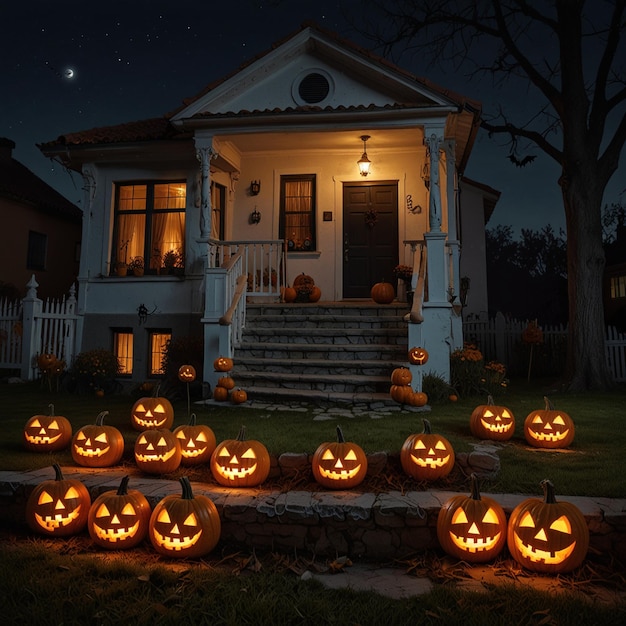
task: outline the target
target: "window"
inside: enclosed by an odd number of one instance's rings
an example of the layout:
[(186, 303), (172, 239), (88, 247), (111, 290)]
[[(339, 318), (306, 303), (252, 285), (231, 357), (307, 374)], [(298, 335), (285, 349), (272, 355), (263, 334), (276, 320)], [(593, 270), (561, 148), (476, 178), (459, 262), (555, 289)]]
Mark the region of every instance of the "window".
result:
[(131, 329), (113, 330), (113, 351), (118, 360), (120, 367), (119, 373), (122, 375), (131, 375), (133, 371), (133, 334)]
[(226, 186), (213, 182), (211, 182), (211, 201), (212, 211), (211, 234), (211, 238), (215, 239), (224, 240), (225, 236), (225, 222), (224, 218), (225, 214), (226, 192)]
[(36, 270), (45, 270), (47, 246), (47, 235), (33, 231), (29, 231), (27, 254), (27, 269)]
[(150, 353), (149, 355), (150, 371), (151, 376), (163, 375), (165, 373), (163, 367), (163, 357), (168, 343), (171, 339), (171, 331), (154, 331), (150, 333)]
[(112, 256), (112, 268), (119, 262), (129, 264), (137, 260), (143, 261), (145, 270), (150, 273), (159, 273), (162, 268), (184, 268), (186, 187), (185, 182), (147, 182), (134, 184), (121, 184), (116, 187), (114, 236)]
[(626, 275), (621, 275), (619, 276), (614, 276), (610, 278), (610, 295), (611, 299), (615, 299), (622, 298), (626, 297)]
[(287, 175), (281, 176), (280, 202), (280, 225), (279, 236), (287, 241), (289, 251), (311, 251), (316, 249), (315, 230), (315, 187), (316, 179), (314, 174), (307, 175)]

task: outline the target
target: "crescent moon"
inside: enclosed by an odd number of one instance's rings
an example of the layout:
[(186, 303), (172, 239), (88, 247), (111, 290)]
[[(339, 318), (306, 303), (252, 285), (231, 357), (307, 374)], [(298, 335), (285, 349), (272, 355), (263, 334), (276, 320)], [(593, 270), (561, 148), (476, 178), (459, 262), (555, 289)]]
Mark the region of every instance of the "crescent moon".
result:
[(71, 79), (74, 77), (75, 73), (73, 69), (71, 68), (67, 68), (64, 73), (66, 78)]

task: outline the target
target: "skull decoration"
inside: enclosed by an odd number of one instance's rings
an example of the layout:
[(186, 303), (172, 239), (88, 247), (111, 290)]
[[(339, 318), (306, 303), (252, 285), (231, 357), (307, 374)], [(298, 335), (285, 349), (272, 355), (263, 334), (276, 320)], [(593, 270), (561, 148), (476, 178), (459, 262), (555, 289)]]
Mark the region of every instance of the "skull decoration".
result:
[(556, 410), (548, 398), (544, 397), (545, 405), (545, 409), (532, 411), (526, 418), (524, 424), (524, 434), (527, 442), (532, 446), (540, 448), (547, 448), (551, 449), (560, 448), (564, 448), (570, 445), (574, 439), (575, 429), (573, 420), (568, 414), (562, 411)]
[(182, 495), (174, 494), (166, 496), (156, 505), (149, 522), (149, 538), (155, 550), (163, 555), (176, 558), (197, 558), (208, 554), (218, 543), (221, 531), (221, 523), (218, 511), (214, 504), (207, 496), (201, 495), (194, 496), (191, 485), (187, 476), (183, 476), (179, 479), (182, 486)]
[(435, 480), (447, 476), (451, 471), (454, 465), (455, 459), (454, 451), (449, 441), (443, 436), (432, 433), (430, 423), (427, 419), (423, 419), (424, 429), (422, 433), (409, 435), (402, 446), (400, 454), (401, 465), (406, 473), (417, 480)]
[(197, 424), (196, 419), (196, 415), (192, 414), (188, 425), (181, 425), (174, 430), (174, 434), (180, 443), (182, 459), (180, 463), (184, 466), (191, 466), (209, 462), (212, 454), (216, 446), (216, 440), (215, 435), (211, 428), (207, 425)]
[(142, 432), (151, 429), (170, 429), (174, 421), (174, 410), (172, 405), (168, 399), (157, 395), (153, 397), (143, 397), (136, 401), (131, 410), (131, 423), (134, 429)]
[(34, 488), (27, 501), (26, 508), (26, 520), (30, 528), (35, 532), (50, 536), (67, 536), (80, 533), (86, 527), (91, 500), (88, 490), (80, 480), (74, 479), (65, 479), (59, 464), (53, 466), (55, 473), (55, 479), (44, 481)]
[(270, 468), (270, 460), (267, 448), (259, 441), (246, 439), (246, 428), (242, 426), (236, 439), (226, 440), (217, 445), (211, 457), (210, 466), (213, 477), (221, 485), (229, 487), (252, 487), (260, 484), (268, 477)]
[(171, 430), (164, 429), (158, 430), (147, 430), (140, 434), (135, 441), (134, 450), (135, 460), (138, 467), (147, 473), (156, 474), (163, 474), (175, 471), (180, 466), (182, 458), (181, 447), (179, 441)]
[(94, 500), (89, 511), (88, 522), (88, 530), (92, 539), (97, 545), (109, 549), (128, 549), (136, 546), (142, 542), (147, 535), (151, 511), (150, 505), (144, 495), (136, 490), (128, 490), (129, 475), (123, 477), (117, 492), (113, 490), (103, 493)]
[(181, 382), (188, 383), (194, 382), (196, 378), (196, 370), (192, 365), (186, 364), (180, 367), (178, 371), (178, 377)]
[(104, 418), (109, 413), (105, 411), (98, 415), (94, 424), (84, 426), (76, 432), (72, 440), (71, 450), (74, 461), (79, 465), (90, 467), (107, 467), (117, 464), (122, 458), (124, 451), (124, 441), (122, 433), (116, 427), (104, 425)]
[(470, 428), (472, 435), (478, 438), (500, 441), (504, 441), (509, 439), (513, 436), (515, 429), (515, 420), (512, 411), (507, 407), (495, 405), (492, 396), (488, 395), (487, 404), (477, 406), (473, 411), (470, 417)]
[(580, 566), (586, 556), (589, 544), (589, 530), (584, 516), (574, 504), (567, 502), (557, 502), (553, 485), (548, 479), (541, 482), (544, 492), (544, 500), (530, 498), (523, 501), (511, 512), (508, 525), (507, 544), (512, 557), (521, 565), (529, 570), (547, 573), (560, 573), (570, 571)]
[(346, 442), (341, 428), (337, 425), (337, 442), (326, 442), (319, 445), (312, 458), (312, 470), (314, 478), (320, 485), (333, 489), (345, 489), (358, 486), (366, 477), (368, 466), (367, 456), (361, 447), (351, 442)]
[(61, 450), (68, 446), (72, 437), (72, 428), (71, 424), (67, 418), (62, 416), (54, 415), (54, 405), (49, 403), (50, 415), (34, 415), (27, 422), (23, 431), (23, 441), (27, 450), (38, 452), (51, 452)]
[(501, 551), (506, 543), (507, 521), (504, 510), (494, 499), (482, 496), (479, 492), (478, 480), (475, 474), (471, 474), (471, 491), (470, 496), (459, 495), (453, 496), (446, 501), (440, 510), (437, 522), (437, 534), (441, 547), (450, 555), (472, 563), (486, 562), (496, 557)]

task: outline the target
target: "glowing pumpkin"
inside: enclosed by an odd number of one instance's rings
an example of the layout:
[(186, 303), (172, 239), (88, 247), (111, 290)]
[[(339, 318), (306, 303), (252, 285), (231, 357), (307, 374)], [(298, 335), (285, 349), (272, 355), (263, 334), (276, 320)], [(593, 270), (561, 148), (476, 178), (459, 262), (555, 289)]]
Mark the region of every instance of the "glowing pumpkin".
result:
[(401, 449), (400, 456), (401, 464), (405, 473), (417, 480), (431, 481), (445, 477), (450, 473), (454, 465), (455, 459), (454, 451), (449, 441), (441, 435), (432, 433), (430, 422), (423, 418), (424, 429), (421, 434), (412, 434), (407, 437)]
[(122, 458), (124, 451), (124, 439), (122, 434), (116, 427), (104, 425), (104, 419), (109, 413), (105, 411), (98, 415), (94, 424), (84, 426), (76, 432), (72, 440), (71, 451), (74, 461), (79, 465), (90, 467), (107, 467), (117, 464)]
[(219, 541), (221, 532), (221, 522), (216, 506), (207, 496), (201, 495), (194, 496), (189, 478), (184, 476), (179, 479), (182, 487), (182, 495), (172, 494), (164, 497), (155, 507), (150, 517), (148, 534), (152, 545), (157, 552), (165, 556), (177, 558), (198, 558), (204, 556), (213, 550)]
[(196, 378), (196, 371), (193, 366), (188, 364), (184, 364), (179, 368), (178, 373), (178, 377), (181, 382), (188, 383), (194, 382)]
[(236, 439), (225, 440), (217, 445), (211, 457), (210, 466), (211, 472), (215, 480), (221, 485), (229, 487), (250, 487), (259, 485), (268, 477), (270, 469), (270, 459), (268, 449), (259, 441), (246, 439), (246, 427), (242, 426)]
[(181, 425), (174, 430), (174, 435), (178, 439), (181, 449), (181, 464), (184, 466), (192, 466), (204, 463), (209, 462), (212, 454), (216, 446), (216, 441), (215, 434), (209, 426), (201, 424), (197, 424), (196, 415), (192, 414), (188, 425)]
[(325, 442), (319, 445), (312, 458), (312, 473), (317, 483), (330, 489), (347, 489), (358, 486), (365, 479), (368, 468), (368, 463), (366, 455), (362, 448), (353, 442), (346, 442), (341, 428), (337, 425), (337, 442)]
[(447, 554), (472, 563), (480, 563), (490, 561), (500, 553), (506, 543), (507, 535), (507, 518), (500, 504), (491, 498), (481, 496), (476, 475), (471, 473), (471, 491), (469, 496), (455, 495), (448, 499), (439, 511), (436, 528), (439, 542), (442, 548)]
[(470, 430), (473, 436), (482, 439), (486, 439), (500, 441), (508, 440), (513, 436), (515, 429), (515, 419), (513, 413), (509, 408), (495, 405), (492, 396), (488, 395), (487, 404), (477, 406), (473, 411), (470, 417)]
[(221, 372), (225, 372), (230, 371), (233, 367), (234, 363), (232, 359), (228, 357), (221, 356), (216, 358), (213, 363), (215, 371)]
[(423, 365), (428, 361), (429, 355), (427, 350), (421, 347), (414, 347), (409, 350), (408, 355), (409, 360), (412, 364)]
[(105, 492), (96, 498), (89, 509), (88, 522), (87, 526), (91, 539), (99, 546), (109, 549), (128, 549), (139, 545), (147, 535), (151, 512), (151, 508), (145, 496), (139, 490), (128, 490), (129, 476), (127, 475), (122, 478), (118, 489)]
[[(170, 429), (174, 421), (174, 410), (172, 405), (167, 398), (156, 395), (152, 397), (140, 397), (134, 404), (131, 411), (131, 424), (134, 429), (142, 432), (151, 429)], [(156, 392), (158, 394), (158, 386)]]
[(395, 290), (392, 284), (384, 281), (377, 283), (371, 288), (370, 296), (378, 304), (389, 304), (395, 299)]
[(572, 418), (566, 413), (562, 411), (556, 410), (548, 398), (544, 397), (545, 405), (545, 409), (532, 411), (526, 418), (524, 424), (524, 433), (526, 440), (533, 447), (553, 449), (558, 448), (564, 448), (570, 445), (574, 441), (575, 428)]
[(72, 436), (72, 428), (71, 424), (67, 418), (63, 416), (54, 415), (54, 405), (49, 403), (50, 415), (34, 415), (27, 421), (23, 430), (23, 442), (26, 449), (36, 452), (51, 452), (61, 450), (65, 448), (70, 444)]
[(134, 450), (135, 460), (138, 467), (147, 473), (156, 474), (163, 474), (175, 471), (180, 466), (182, 458), (181, 447), (179, 441), (171, 430), (164, 429), (158, 430), (147, 430), (140, 434), (135, 441)]
[(549, 573), (559, 573), (571, 571), (580, 565), (586, 557), (589, 545), (589, 530), (585, 518), (577, 507), (572, 503), (556, 501), (554, 487), (548, 479), (541, 482), (544, 493), (544, 500), (533, 498), (526, 499), (516, 506), (511, 513), (508, 526), (507, 543), (510, 554), (521, 566), (533, 571)]
[(68, 536), (80, 533), (87, 525), (89, 509), (91, 504), (90, 494), (86, 487), (79, 479), (65, 479), (59, 464), (54, 464), (55, 479), (44, 481), (35, 487), (29, 496), (26, 505), (26, 521), (30, 528), (35, 532), (50, 536)]

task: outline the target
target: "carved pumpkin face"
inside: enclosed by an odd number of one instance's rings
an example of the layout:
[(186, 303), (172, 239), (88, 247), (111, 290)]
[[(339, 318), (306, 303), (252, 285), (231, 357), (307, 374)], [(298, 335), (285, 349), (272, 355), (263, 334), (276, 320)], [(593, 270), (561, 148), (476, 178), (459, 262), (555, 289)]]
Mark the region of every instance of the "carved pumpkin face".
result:
[(391, 381), (393, 385), (409, 385), (412, 381), (412, 374), (409, 368), (403, 367), (393, 369), (391, 377)]
[(182, 458), (181, 448), (178, 440), (172, 432), (165, 429), (159, 430), (147, 430), (140, 434), (135, 442), (134, 453), (137, 466), (145, 472), (153, 474), (162, 474), (174, 471), (180, 466)]
[(34, 488), (28, 499), (26, 507), (26, 520), (31, 529), (35, 532), (51, 536), (67, 536), (80, 533), (87, 524), (88, 516), (91, 500), (88, 490), (82, 482), (76, 479), (65, 479), (59, 465), (54, 464), (55, 479), (43, 482)]
[(320, 485), (333, 489), (347, 489), (359, 485), (366, 477), (368, 466), (367, 457), (361, 447), (354, 443), (345, 441), (341, 428), (337, 426), (337, 442), (327, 442), (320, 444), (312, 458), (312, 471), (315, 479)]
[(556, 410), (547, 397), (545, 397), (545, 409), (532, 411), (527, 417), (524, 423), (524, 433), (526, 440), (530, 445), (535, 447), (552, 449), (557, 448), (564, 448), (570, 445), (574, 439), (575, 430), (572, 418), (565, 412)]
[(196, 558), (208, 554), (218, 543), (221, 531), (221, 522), (217, 509), (213, 503), (207, 496), (201, 495), (194, 496), (188, 477), (183, 476), (180, 480), (183, 489), (182, 495), (174, 494), (165, 497), (156, 506), (151, 516), (149, 524), (149, 538), (156, 551), (163, 555), (178, 558)]
[(23, 431), (23, 442), (27, 450), (38, 452), (49, 452), (61, 450), (68, 446), (72, 437), (72, 425), (66, 417), (54, 415), (54, 407), (51, 403), (49, 406), (51, 412), (49, 416), (41, 415), (35, 415), (28, 420)]
[(232, 358), (220, 356), (214, 360), (214, 367), (215, 371), (222, 372), (226, 372), (232, 369), (234, 364)]
[(178, 373), (178, 377), (181, 382), (189, 383), (195, 381), (196, 377), (196, 372), (195, 368), (191, 365), (183, 365), (179, 368)]
[(196, 423), (196, 415), (192, 414), (188, 425), (181, 425), (174, 430), (174, 434), (178, 440), (180, 445), (182, 458), (180, 463), (184, 466), (192, 466), (204, 463), (209, 462), (212, 454), (216, 446), (216, 439), (213, 431), (209, 426)]
[(471, 478), (471, 493), (469, 497), (464, 495), (452, 496), (440, 509), (437, 522), (437, 534), (441, 547), (450, 555), (472, 563), (485, 562), (495, 558), (501, 551), (506, 543), (507, 520), (504, 510), (494, 499), (480, 496), (477, 477), (472, 473)]
[(221, 485), (229, 487), (252, 487), (260, 484), (269, 476), (270, 460), (268, 450), (261, 442), (254, 440), (246, 440), (246, 430), (242, 425), (237, 439), (226, 440), (217, 445), (211, 457), (210, 467), (214, 479)]
[(414, 347), (409, 350), (408, 355), (409, 361), (414, 364), (420, 365), (424, 365), (428, 361), (429, 355), (426, 349), (419, 347)]
[(541, 483), (544, 490), (544, 500), (532, 498), (523, 501), (512, 511), (509, 521), (507, 539), (507, 545), (512, 557), (521, 565), (530, 570), (549, 573), (569, 572), (579, 566), (586, 556), (589, 544), (589, 531), (585, 518), (576, 506), (567, 502), (556, 502), (553, 484), (547, 480)]
[(122, 458), (124, 451), (124, 440), (121, 432), (116, 427), (104, 425), (103, 421), (108, 412), (102, 412), (97, 416), (95, 424), (84, 426), (76, 432), (72, 440), (71, 450), (74, 461), (79, 465), (90, 467), (107, 467), (117, 464)]
[(449, 441), (443, 436), (432, 433), (429, 420), (423, 419), (424, 427), (423, 433), (409, 435), (402, 446), (400, 456), (402, 466), (405, 472), (417, 480), (435, 480), (447, 476), (451, 471), (454, 465), (455, 459), (454, 451)]
[(168, 398), (157, 396), (155, 397), (141, 397), (133, 406), (131, 412), (131, 424), (135, 430), (142, 431), (153, 429), (170, 429), (174, 421), (174, 409)]
[(127, 549), (137, 546), (147, 536), (151, 510), (149, 503), (143, 494), (136, 490), (128, 490), (129, 475), (123, 478), (117, 491), (107, 491), (96, 498), (90, 507), (88, 519), (88, 531), (93, 541), (100, 546), (109, 549)]
[(480, 405), (475, 408), (470, 417), (470, 429), (473, 436), (483, 439), (502, 441), (510, 439), (513, 435), (515, 430), (515, 420), (512, 411), (506, 407), (494, 405), (492, 396), (488, 396), (488, 400), (486, 405)]

